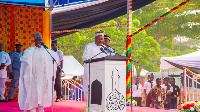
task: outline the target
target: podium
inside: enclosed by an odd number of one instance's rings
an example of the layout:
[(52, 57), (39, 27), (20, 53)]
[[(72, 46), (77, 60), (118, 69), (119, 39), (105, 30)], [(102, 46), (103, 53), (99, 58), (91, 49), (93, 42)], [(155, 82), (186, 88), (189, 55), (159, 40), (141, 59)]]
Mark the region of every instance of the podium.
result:
[(126, 62), (128, 58), (124, 56), (114, 55), (116, 56), (109, 56), (102, 58), (95, 59), (91, 60), (89, 64), (87, 64), (88, 68), (91, 68), (89, 69), (90, 79), (89, 81), (90, 85), (90, 96), (87, 101), (87, 105), (89, 101), (89, 106), (90, 112), (102, 112), (100, 111), (107, 112), (126, 112)]

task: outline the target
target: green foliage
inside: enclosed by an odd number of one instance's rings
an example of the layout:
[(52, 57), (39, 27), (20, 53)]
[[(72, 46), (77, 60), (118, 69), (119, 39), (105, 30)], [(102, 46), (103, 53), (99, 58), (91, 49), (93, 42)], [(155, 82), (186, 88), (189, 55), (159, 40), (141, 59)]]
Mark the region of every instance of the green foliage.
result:
[[(132, 59), (139, 62), (138, 64), (136, 63), (132, 63), (137, 67), (137, 71), (141, 71), (141, 69), (145, 66), (149, 65), (151, 61), (156, 59), (156, 56), (160, 56), (159, 55), (160, 50), (159, 45), (154, 39), (154, 38), (146, 34), (146, 31), (142, 31), (142, 32), (132, 38)], [(84, 47), (89, 43), (94, 41), (94, 35), (97, 30), (90, 30), (88, 31), (82, 31), (66, 36), (59, 38), (58, 39), (58, 45), (60, 49), (64, 52), (64, 55), (72, 55), (82, 64), (83, 64), (82, 55), (83, 55)], [(121, 54), (121, 55), (125, 56), (126, 52), (126, 30), (127, 30), (126, 26), (121, 26), (123, 27), (113, 27), (111, 28), (99, 29), (104, 31), (107, 36), (108, 34), (111, 38), (111, 41), (110, 46), (111, 46), (116, 49), (117, 49), (117, 53)], [(116, 24), (123, 23), (126, 21), (126, 15), (121, 17), (120, 16), (120, 20), (114, 20), (116, 19), (101, 24), (96, 26), (101, 26), (112, 25)], [(138, 30), (140, 25), (140, 21), (136, 19), (133, 19), (132, 28), (132, 32)], [(156, 68), (151, 68), (154, 70), (158, 70), (156, 66)]]
[[(155, 40), (161, 43), (166, 40), (171, 39), (172, 39), (176, 36), (185, 36), (189, 38), (196, 39), (200, 36), (200, 32), (199, 31), (200, 25), (196, 25), (194, 24), (199, 23), (200, 19), (199, 13), (197, 12), (196, 13), (194, 12), (199, 10), (200, 4), (199, 6), (200, 2), (199, 0), (192, 0), (185, 5), (181, 7), (177, 10), (173, 12), (157, 22), (158, 23), (154, 24), (147, 29), (146, 30), (148, 35), (149, 35), (155, 38)], [(133, 18), (135, 18), (139, 20), (142, 23), (140, 27), (141, 27), (145, 25), (153, 20), (157, 18), (169, 10), (181, 3), (184, 0), (158, 0), (150, 4), (145, 7), (140, 8), (142, 9), (136, 10), (133, 14)], [(163, 38), (164, 36), (164, 40)]]

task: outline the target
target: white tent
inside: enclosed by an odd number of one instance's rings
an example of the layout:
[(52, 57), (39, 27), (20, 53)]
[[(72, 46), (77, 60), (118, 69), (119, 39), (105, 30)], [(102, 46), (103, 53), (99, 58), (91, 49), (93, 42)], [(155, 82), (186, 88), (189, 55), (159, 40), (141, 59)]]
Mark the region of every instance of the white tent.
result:
[(84, 67), (72, 56), (64, 56), (63, 59), (64, 57), (63, 64), (63, 71), (65, 72), (66, 76), (65, 75), (64, 79), (69, 79), (73, 77), (74, 76), (79, 76), (83, 75), (84, 71)]
[(173, 57), (162, 57), (161, 60), (160, 70), (162, 71), (169, 70), (173, 72), (178, 72), (182, 71), (183, 67), (187, 67), (188, 68), (194, 72), (196, 73), (200, 73), (200, 51), (196, 51), (198, 52), (195, 52), (181, 56)]

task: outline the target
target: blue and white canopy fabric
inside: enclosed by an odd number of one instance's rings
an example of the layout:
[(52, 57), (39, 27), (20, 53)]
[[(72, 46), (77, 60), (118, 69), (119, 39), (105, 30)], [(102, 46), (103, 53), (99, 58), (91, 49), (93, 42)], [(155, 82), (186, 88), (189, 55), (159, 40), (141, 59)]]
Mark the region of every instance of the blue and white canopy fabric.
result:
[[(54, 8), (59, 7), (69, 6), (72, 5), (76, 5), (80, 4), (85, 3), (96, 1), (100, 1), (98, 0), (53, 0), (54, 6)], [(51, 3), (49, 2), (48, 2), (49, 4)], [(50, 1), (51, 0), (49, 0), (49, 1)]]
[[(51, 0), (0, 0), (0, 4), (5, 4), (16, 5), (31, 6), (47, 7), (50, 7), (50, 2)], [(81, 3), (85, 3), (90, 2), (97, 1), (99, 0), (52, 0), (53, 3), (53, 6), (54, 8), (59, 7), (74, 5), (81, 4)]]
[(45, 5), (45, 0), (0, 0), (0, 4), (6, 4), (17, 5), (30, 6), (39, 6), (44, 7)]
[(172, 69), (176, 71), (175, 69), (182, 69), (183, 71), (183, 67), (185, 67), (189, 69), (193, 72), (199, 74), (200, 74), (200, 51), (196, 51), (198, 52), (195, 52), (181, 56), (173, 57), (163, 57), (161, 58), (161, 62), (160, 69), (161, 71), (168, 70)]
[[(58, 8), (54, 8), (52, 12), (52, 31), (59, 31), (76, 29), (87, 28), (91, 27), (96, 25), (110, 20), (123, 15), (127, 13), (127, 0), (99, 0), (95, 1), (83, 3), (76, 5), (67, 6)], [(133, 0), (133, 7), (132, 9), (133, 11), (138, 9), (156, 0)], [(66, 32), (64, 33), (52, 34), (51, 36), (52, 38), (56, 38), (71, 34), (75, 32), (69, 32), (71, 33)]]

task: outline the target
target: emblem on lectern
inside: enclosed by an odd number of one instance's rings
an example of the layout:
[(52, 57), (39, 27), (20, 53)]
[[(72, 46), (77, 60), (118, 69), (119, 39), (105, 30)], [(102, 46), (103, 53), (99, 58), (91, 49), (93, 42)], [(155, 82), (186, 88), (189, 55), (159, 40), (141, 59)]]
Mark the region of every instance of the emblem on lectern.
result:
[(125, 97), (118, 91), (119, 89), (119, 80), (120, 76), (119, 75), (119, 71), (115, 68), (112, 72), (112, 77), (111, 75), (112, 81), (112, 92), (107, 96), (106, 101), (106, 106), (107, 110), (111, 111), (118, 110), (123, 110), (126, 104), (125, 99)]

